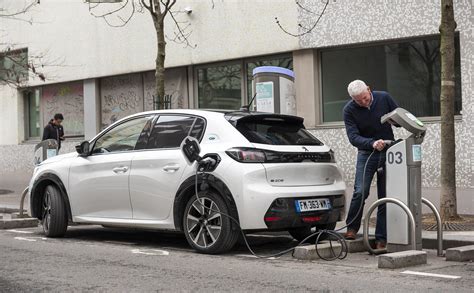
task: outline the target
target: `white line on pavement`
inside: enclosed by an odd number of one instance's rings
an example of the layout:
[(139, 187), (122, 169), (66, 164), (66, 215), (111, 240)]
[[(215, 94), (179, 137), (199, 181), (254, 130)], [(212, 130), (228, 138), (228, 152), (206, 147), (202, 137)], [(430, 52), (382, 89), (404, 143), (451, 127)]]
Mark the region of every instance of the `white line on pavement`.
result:
[(460, 276), (448, 275), (440, 274), (428, 273), (424, 272), (408, 271), (403, 271), (402, 274), (408, 274), (415, 275), (432, 277), (436, 277), (450, 279), (457, 279), (461, 278)]
[(137, 243), (130, 242), (118, 241), (103, 241), (103, 242), (112, 244), (125, 245), (136, 245)]
[(47, 240), (47, 238), (41, 237), (14, 237), (15, 240), (25, 241), (34, 242), (38, 239), (41, 240)]
[[(257, 256), (253, 255), (241, 254), (237, 254), (234, 256), (240, 257), (255, 258), (257, 258)], [(278, 259), (275, 257), (269, 257), (264, 259), (273, 260)]]
[(16, 233), (28, 234), (32, 234), (34, 232), (30, 231), (25, 231), (12, 229), (6, 231)]
[(152, 249), (132, 249), (131, 252), (135, 254), (153, 255), (153, 256), (157, 255), (158, 256), (165, 256), (169, 255), (169, 252), (164, 250)]

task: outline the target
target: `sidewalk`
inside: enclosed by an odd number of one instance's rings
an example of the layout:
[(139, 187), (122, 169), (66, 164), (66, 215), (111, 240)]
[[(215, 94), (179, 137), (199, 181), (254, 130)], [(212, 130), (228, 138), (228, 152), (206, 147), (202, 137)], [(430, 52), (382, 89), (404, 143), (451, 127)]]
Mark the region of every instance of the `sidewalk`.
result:
[[(6, 173), (0, 174), (0, 190), (9, 190), (13, 193), (4, 194), (0, 194), (0, 208), (19, 209), (21, 196), (22, 192), (27, 186), (31, 177), (31, 174), (23, 173)], [(474, 245), (474, 231), (443, 231), (443, 249), (467, 245)], [(423, 240), (423, 248), (435, 249), (437, 246), (437, 231), (427, 231), (423, 230), (422, 234)], [(374, 229), (369, 227), (369, 234), (374, 235)], [(28, 206), (28, 199), (26, 199), (24, 206), (25, 210)], [(344, 222), (339, 222), (338, 227), (344, 226)], [(366, 207), (370, 204), (370, 200), (367, 200)], [(362, 238), (362, 227), (359, 233)]]

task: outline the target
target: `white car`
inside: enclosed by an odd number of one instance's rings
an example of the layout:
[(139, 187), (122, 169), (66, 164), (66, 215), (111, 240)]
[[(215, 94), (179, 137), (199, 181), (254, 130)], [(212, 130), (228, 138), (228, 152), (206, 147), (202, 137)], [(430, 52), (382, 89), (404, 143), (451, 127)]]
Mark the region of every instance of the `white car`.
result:
[[(77, 152), (57, 156), (46, 160), (36, 167), (29, 186), (30, 215), (42, 221), (44, 233), (51, 238), (65, 235), (68, 222), (101, 224), (105, 226), (146, 228), (183, 231), (189, 244), (196, 250), (203, 253), (220, 253), (230, 250), (236, 242), (240, 232), (236, 224), (223, 214), (229, 214), (239, 221), (240, 227), (245, 231), (286, 230), (297, 239), (303, 239), (316, 229), (333, 229), (336, 222), (343, 219), (346, 187), (331, 150), (306, 130), (300, 117), (285, 115), (243, 111), (225, 112), (205, 110), (158, 110), (135, 114), (117, 121), (105, 129), (89, 142), (84, 142), (76, 147)], [(207, 178), (208, 188), (199, 193), (200, 204), (195, 195), (196, 164), (188, 164), (180, 148), (181, 141), (189, 135), (200, 142), (201, 156), (207, 153), (219, 154), (221, 160), (217, 167)], [(199, 188), (203, 177), (198, 176)]]

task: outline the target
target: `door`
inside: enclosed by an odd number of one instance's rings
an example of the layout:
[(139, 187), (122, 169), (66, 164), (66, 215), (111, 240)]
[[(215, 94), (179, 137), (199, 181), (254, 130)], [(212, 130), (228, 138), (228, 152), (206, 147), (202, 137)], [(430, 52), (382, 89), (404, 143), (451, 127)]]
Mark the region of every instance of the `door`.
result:
[(132, 165), (130, 175), (130, 193), (133, 210), (133, 217), (137, 219), (160, 220), (166, 219), (170, 213), (177, 190), (181, 181), (181, 177), (187, 163), (180, 149), (180, 145), (184, 138), (189, 135), (200, 139), (204, 129), (204, 119), (191, 116), (173, 114), (175, 115), (160, 115), (154, 126), (144, 151), (136, 153), (132, 161)]
[(77, 157), (73, 162), (70, 169), (69, 189), (72, 212), (74, 216), (87, 217), (98, 217), (132, 219), (132, 210), (129, 191), (129, 177), (132, 158), (135, 154), (135, 149), (143, 140), (147, 129), (151, 128), (153, 115), (143, 117), (138, 117), (122, 122), (101, 135), (96, 141), (91, 143), (93, 147), (90, 155), (86, 157)]

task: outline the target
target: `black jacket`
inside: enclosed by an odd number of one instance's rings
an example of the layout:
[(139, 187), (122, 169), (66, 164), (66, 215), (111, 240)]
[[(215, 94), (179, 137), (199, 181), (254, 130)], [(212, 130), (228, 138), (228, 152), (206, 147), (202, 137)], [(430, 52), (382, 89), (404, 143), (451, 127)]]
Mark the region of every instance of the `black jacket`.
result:
[(62, 126), (57, 126), (53, 124), (53, 120), (51, 120), (44, 128), (42, 140), (53, 139), (55, 139), (58, 143), (58, 149), (60, 149), (61, 145), (61, 139), (64, 135), (64, 130)]

